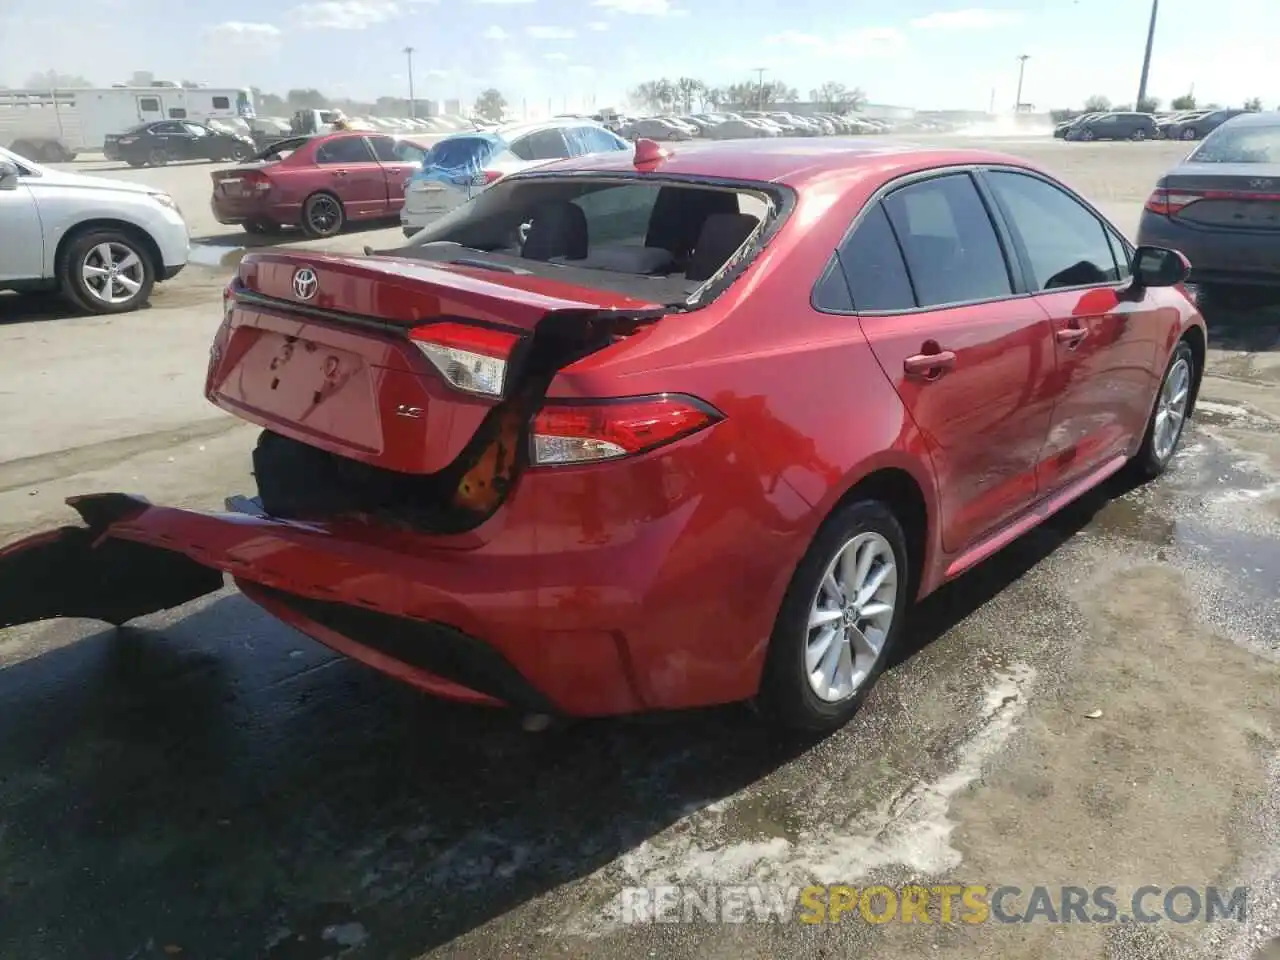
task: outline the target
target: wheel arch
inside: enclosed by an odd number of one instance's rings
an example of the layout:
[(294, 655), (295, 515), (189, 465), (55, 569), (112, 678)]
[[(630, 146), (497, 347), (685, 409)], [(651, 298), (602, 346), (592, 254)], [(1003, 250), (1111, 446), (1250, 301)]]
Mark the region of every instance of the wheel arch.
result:
[(73, 227), (64, 232), (57, 245), (54, 257), (54, 276), (61, 281), (61, 269), (67, 250), (77, 238), (95, 230), (114, 230), (127, 236), (139, 244), (150, 261), (157, 282), (163, 277), (165, 268), (163, 256), (157, 243), (147, 230), (131, 222), (109, 218), (97, 218), (79, 222)]

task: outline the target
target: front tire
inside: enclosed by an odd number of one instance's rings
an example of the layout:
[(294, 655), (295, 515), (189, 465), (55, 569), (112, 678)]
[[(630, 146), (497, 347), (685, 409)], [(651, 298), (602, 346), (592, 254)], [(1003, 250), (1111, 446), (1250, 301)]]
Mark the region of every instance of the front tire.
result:
[(333, 194), (322, 192), (311, 195), (304, 203), (301, 220), (301, 227), (307, 236), (313, 238), (328, 238), (338, 234), (345, 224), (345, 212), (341, 201)]
[(158, 167), (167, 165), (169, 161), (169, 155), (167, 150), (162, 147), (156, 147), (149, 152), (148, 157), (148, 164), (152, 166)]
[(62, 290), (69, 300), (89, 313), (104, 315), (124, 313), (134, 310), (147, 301), (155, 281), (155, 268), (145, 247), (134, 237), (119, 230), (90, 230), (71, 240), (61, 254), (58, 265), (58, 278)]
[(1092, 130), (1086, 129), (1080, 133), (1079, 138), (1082, 141), (1089, 142), (1095, 140), (1095, 135)]
[(829, 733), (843, 726), (855, 714), (880, 675), (901, 632), (909, 600), (911, 579), (905, 536), (895, 515), (880, 501), (862, 500), (842, 506), (825, 522), (795, 572), (781, 606), (770, 642), (761, 687), (761, 705), (779, 724), (794, 730)]
[(1151, 481), (1165, 472), (1176, 453), (1191, 412), (1196, 374), (1195, 355), (1186, 340), (1179, 342), (1170, 359), (1150, 416), (1142, 445), (1132, 461), (1132, 467), (1140, 481)]

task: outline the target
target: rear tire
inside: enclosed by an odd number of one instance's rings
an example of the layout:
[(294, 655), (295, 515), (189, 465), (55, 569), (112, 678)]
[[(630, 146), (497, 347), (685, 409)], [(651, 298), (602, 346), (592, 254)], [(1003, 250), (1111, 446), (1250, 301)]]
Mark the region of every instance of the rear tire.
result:
[(1144, 141), (1147, 137), (1145, 129), (1136, 129), (1130, 136), (1130, 140), (1137, 142)]
[(126, 160), (126, 162), (130, 167), (137, 168), (141, 168), (147, 165), (147, 161), (145, 160), (135, 158)]
[(254, 155), (254, 151), (247, 144), (237, 144), (231, 149), (230, 159), (235, 162), (240, 163), (247, 161)]
[(346, 220), (344, 208), (341, 201), (333, 194), (326, 192), (318, 192), (308, 197), (303, 205), (301, 220), (301, 228), (309, 238), (326, 238), (334, 236), (341, 232)]
[[(102, 315), (125, 313), (136, 309), (148, 299), (155, 281), (155, 268), (148, 250), (136, 237), (118, 230), (103, 229), (86, 231), (70, 240), (61, 252), (57, 266), (57, 276), (64, 295), (73, 303), (87, 312)], [(112, 264), (117, 268), (114, 272), (109, 271)]]
[(1186, 140), (1193, 140), (1197, 139), (1197, 134), (1196, 130), (1192, 128), (1182, 130), (1181, 139)]
[[(1191, 414), (1196, 371), (1195, 356), (1187, 341), (1180, 341), (1171, 357), (1155, 399), (1142, 444), (1130, 465), (1136, 479), (1142, 482), (1151, 481), (1166, 471), (1178, 449)], [(1176, 423), (1170, 424), (1172, 414), (1177, 416)]]
[[(856, 713), (884, 668), (904, 627), (912, 579), (904, 533), (894, 514), (879, 500), (859, 500), (840, 507), (826, 520), (796, 570), (782, 602), (769, 645), (760, 692), (761, 707), (777, 722), (788, 729), (829, 733), (841, 727)], [(839, 678), (847, 666), (848, 679), (830, 683), (828, 677)], [(836, 650), (849, 656), (829, 661)], [(879, 609), (891, 604), (887, 621)], [(876, 575), (882, 577), (881, 586), (872, 590)], [(862, 616), (875, 608), (877, 620)], [(823, 646), (827, 628), (835, 632)], [(850, 589), (863, 583), (861, 592)]]
[(264, 221), (254, 221), (248, 221), (244, 223), (244, 229), (247, 233), (255, 235), (267, 235), (275, 233), (275, 226)]

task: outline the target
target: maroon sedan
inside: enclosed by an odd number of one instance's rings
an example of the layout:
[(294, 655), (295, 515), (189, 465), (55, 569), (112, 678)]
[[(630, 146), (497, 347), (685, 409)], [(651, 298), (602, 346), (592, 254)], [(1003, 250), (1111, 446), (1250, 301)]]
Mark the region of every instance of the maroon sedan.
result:
[(1000, 153), (789, 141), (699, 144), (667, 150), (641, 139), (633, 156), (595, 155), (508, 176), (401, 248), (359, 257), (276, 251), (248, 255), (229, 289), (208, 365), (209, 401), (263, 430), (252, 460), (256, 496), (231, 497), (224, 513), (163, 506), (117, 493), (73, 500), (84, 522), (0, 549), (0, 626), (62, 615), (121, 622), (219, 589), (224, 572), (269, 613), (350, 657), (441, 696), (548, 714), (594, 716), (756, 699), (786, 725), (829, 730), (853, 715), (910, 625), (911, 606), (1121, 470), (1151, 479), (1169, 466), (1194, 406), (1206, 355), (1206, 325), (1182, 286), (1189, 265), (1177, 251), (1132, 245), (1094, 207), (1046, 172)]
[(213, 173), (212, 211), (219, 224), (242, 224), (250, 233), (270, 233), (284, 226), (300, 227), (309, 237), (335, 236), (348, 222), (385, 219), (397, 216), (404, 202), (404, 183), (420, 166), (429, 147), (404, 138), (372, 133), (347, 132), (280, 141), (247, 163)]

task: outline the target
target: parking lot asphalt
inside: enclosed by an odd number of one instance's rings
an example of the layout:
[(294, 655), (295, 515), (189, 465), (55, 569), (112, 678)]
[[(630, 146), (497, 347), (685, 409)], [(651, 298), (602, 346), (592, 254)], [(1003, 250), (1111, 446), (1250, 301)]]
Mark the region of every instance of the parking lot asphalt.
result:
[[(1144, 488), (1107, 487), (1074, 506), (926, 602), (901, 655), (848, 728), (818, 744), (776, 739), (743, 707), (523, 733), (510, 715), (435, 702), (343, 659), (274, 621), (231, 590), (117, 630), (75, 620), (0, 631), (0, 958), (192, 958), (639, 957), (644, 958), (959, 957), (1257, 960), (1280, 955), (1280, 334), (1280, 307), (1210, 311), (1211, 353), (1198, 414), (1171, 473)], [(125, 489), (168, 503), (213, 508), (250, 485), (248, 454), (256, 433), (210, 407), (199, 394), (219, 296), (244, 238), (208, 218), (208, 165), (136, 171), (80, 162), (73, 169), (148, 182), (174, 193), (207, 255), (155, 294), (151, 308), (107, 321), (65, 316), (57, 301), (0, 299), (0, 542), (73, 517), (61, 501), (73, 493)], [(776, 885), (897, 883), (1117, 887), (1121, 901), (1138, 886), (1249, 887), (1246, 922), (1073, 924), (869, 923), (851, 913), (841, 924), (741, 923), (624, 924), (617, 899), (624, 886), (750, 882)], [(1039, 161), (1091, 198), (1129, 232), (1154, 179), (1187, 150), (1184, 144), (1066, 144), (1043, 139), (983, 143)], [(352, 251), (400, 235), (393, 230), (350, 233), (324, 246)]]

